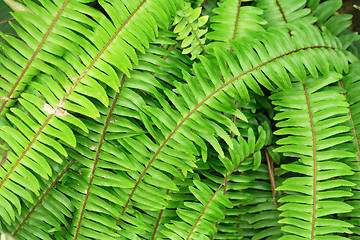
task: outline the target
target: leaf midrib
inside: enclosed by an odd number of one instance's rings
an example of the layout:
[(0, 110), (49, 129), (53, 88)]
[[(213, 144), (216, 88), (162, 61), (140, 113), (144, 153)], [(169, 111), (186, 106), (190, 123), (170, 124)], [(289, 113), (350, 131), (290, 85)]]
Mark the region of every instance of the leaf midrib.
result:
[(313, 142), (313, 201), (312, 220), (311, 240), (314, 240), (315, 225), (316, 213), (316, 208), (317, 198), (316, 200), (317, 194), (317, 159), (316, 144), (316, 140), (314, 126), (313, 118), (311, 108), (309, 97), (306, 86), (307, 85), (303, 84), (303, 87), (305, 94), (310, 122), (312, 134)]
[(242, 4), (242, 0), (239, 0), (238, 2), (237, 15), (236, 13), (235, 25), (232, 39), (233, 41), (236, 37), (236, 36), (238, 28), (238, 24), (240, 13), (241, 6)]
[[(81, 74), (74, 84), (66, 94), (60, 101), (60, 102), (65, 103), (65, 101), (81, 80), (87, 73), (95, 63), (110, 45), (116, 37), (134, 15), (147, 0), (143, 0), (139, 5), (131, 14), (126, 20), (120, 27), (118, 30), (105, 46), (90, 64)], [(25, 150), (21, 156), (16, 162), (12, 168), (5, 177), (0, 183), (0, 189), (4, 183), (9, 177), (14, 170), (18, 165), (19, 163), (30, 149), (35, 142), (38, 137), (54, 115), (55, 114), (50, 114), (50, 115), (44, 123), (36, 134), (33, 139)], [(56, 107), (54, 113), (59, 108), (61, 107)], [(61, 106), (61, 104), (58, 105)]]
[[(226, 184), (227, 184), (229, 178), (240, 166), (246, 159), (250, 157), (258, 151), (259, 150), (257, 150), (252, 153), (251, 153), (242, 160), (231, 172), (227, 175), (214, 193), (208, 202), (203, 211), (193, 226), (186, 240), (189, 240), (196, 227), (200, 221), (211, 203), (214, 199), (217, 194), (220, 190), (223, 185)], [(224, 194), (225, 196), (225, 193)]]
[[(0, 114), (1, 114), (5, 107), (8, 101), (11, 99), (14, 92), (21, 80), (22, 79), (32, 63), (33, 62), (40, 51), (45, 42), (51, 31), (54, 27), (57, 21), (64, 10), (66, 6), (69, 2), (69, 0), (66, 0), (56, 16), (42, 40), (31, 58), (28, 62), (21, 74), (19, 78), (17, 80), (14, 86), (13, 86), (6, 99), (0, 108)], [(5, 20), (7, 21), (11, 20), (10, 18), (9, 20)]]
[(40, 199), (34, 206), (30, 211), (28, 214), (21, 223), (12, 235), (14, 237), (25, 223), (31, 215), (35, 210), (48, 194), (50, 191), (55, 185), (59, 180), (71, 166), (75, 161), (75, 159), (73, 159), (59, 175), (54, 181), (44, 194)]
[(76, 234), (74, 239), (77, 239), (81, 225), (86, 206), (88, 197), (89, 197), (90, 191), (95, 173), (101, 150), (102, 145), (104, 141), (108, 126), (109, 126), (110, 121), (111, 117), (116, 105), (117, 101), (122, 89), (125, 79), (126, 74), (124, 74), (119, 88), (119, 92), (117, 92), (113, 101), (113, 103), (109, 112), (107, 116), (106, 120), (101, 137), (99, 143), (97, 150), (96, 155), (94, 159), (94, 164), (92, 169), (88, 186), (85, 197), (80, 216), (78, 224), (76, 231)]
[(206, 53), (205, 48), (201, 42), (201, 41), (195, 30), (190, 22), (186, 16), (185, 14), (184, 17), (184, 18), (186, 22), (187, 22), (190, 27), (191, 31), (194, 35), (202, 50), (204, 55), (208, 54)]

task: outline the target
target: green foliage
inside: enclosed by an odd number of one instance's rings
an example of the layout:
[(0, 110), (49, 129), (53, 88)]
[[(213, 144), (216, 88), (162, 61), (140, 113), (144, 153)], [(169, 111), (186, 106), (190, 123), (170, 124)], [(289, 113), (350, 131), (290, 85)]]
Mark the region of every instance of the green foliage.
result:
[(200, 16), (201, 12), (201, 7), (194, 9), (191, 7), (190, 3), (186, 3), (183, 10), (178, 11), (178, 15), (176, 16), (173, 24), (176, 25), (173, 31), (178, 34), (177, 40), (182, 40), (181, 48), (184, 48), (182, 54), (187, 54), (191, 53), (192, 57), (192, 60), (196, 58), (201, 52), (205, 52), (204, 46), (206, 39), (204, 36), (208, 29), (201, 29), (202, 26), (205, 25), (208, 19), (208, 16)]
[[(14, 8), (13, 20), (1, 23), (0, 90), (0, 229), (16, 239), (241, 239), (251, 240), (300, 239), (359, 239), (360, 169), (359, 133), (360, 129), (360, 65), (355, 50), (359, 35), (347, 29), (351, 16), (336, 13), (341, 6), (341, 0), (318, 1), (314, 0), (199, 1), (159, 0), (23, 0), (24, 9)], [(0, 11), (8, 14), (9, 9), (1, 5)]]
[(332, 217), (333, 214), (346, 213), (353, 209), (350, 205), (341, 201), (342, 197), (352, 197), (352, 192), (341, 189), (355, 184), (342, 178), (344, 176), (353, 175), (354, 173), (349, 166), (340, 159), (354, 157), (354, 153), (341, 146), (353, 139), (352, 135), (343, 135), (351, 130), (345, 123), (350, 119), (348, 106), (343, 95), (325, 88), (342, 78), (339, 74), (329, 73), (327, 77), (309, 78), (304, 82), (294, 83), (292, 91), (286, 93), (280, 92), (272, 95), (271, 99), (279, 112), (274, 119), (280, 121), (277, 125), (278, 129), (274, 134), (288, 136), (277, 141), (278, 145), (283, 145), (276, 150), (300, 159), (297, 161), (282, 165), (282, 168), (290, 172), (297, 173), (294, 177), (287, 178), (278, 189), (286, 192), (285, 196), (278, 200), (283, 204), (278, 209), (282, 212), (280, 216), (286, 217), (278, 222), (287, 224), (281, 229), (291, 234), (279, 239), (310, 239), (325, 235), (327, 239), (340, 239), (335, 233), (350, 233), (351, 224)]
[(241, 6), (238, 1), (228, 0), (218, 4), (220, 5), (212, 11), (217, 14), (211, 18), (211, 27), (214, 31), (208, 33), (207, 36), (210, 40), (219, 41), (227, 43), (231, 40), (238, 40), (242, 38), (250, 37), (252, 33), (264, 31), (261, 25), (266, 25), (266, 21), (260, 16), (263, 14), (263, 10), (259, 8), (252, 6)]

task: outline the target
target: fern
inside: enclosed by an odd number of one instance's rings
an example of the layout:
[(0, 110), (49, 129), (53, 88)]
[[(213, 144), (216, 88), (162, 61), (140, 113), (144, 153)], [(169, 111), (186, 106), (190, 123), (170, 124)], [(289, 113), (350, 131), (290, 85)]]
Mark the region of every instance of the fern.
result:
[[(213, 222), (219, 221), (226, 216), (222, 212), (224, 207), (231, 208), (233, 207), (226, 195), (221, 193), (223, 188), (234, 172), (241, 171), (243, 165), (248, 165), (252, 163), (251, 158), (254, 158), (254, 165), (261, 160), (260, 150), (264, 143), (264, 133), (256, 143), (252, 129), (249, 133), (248, 143), (243, 138), (239, 138), (238, 141), (234, 140), (233, 141), (235, 151), (230, 152), (231, 159), (229, 158), (221, 159), (226, 169), (223, 179), (216, 185), (215, 191), (213, 191), (205, 184), (197, 180), (194, 180), (195, 187), (190, 187), (190, 191), (201, 204), (192, 201), (184, 202), (184, 208), (178, 208), (177, 213), (179, 217), (183, 222), (175, 222), (167, 226), (172, 232), (166, 234), (173, 239), (200, 239), (198, 238), (208, 239), (205, 237), (215, 235), (216, 229)], [(175, 234), (179, 235), (177, 238)]]
[(181, 48), (184, 48), (182, 54), (187, 54), (191, 53), (192, 57), (191, 59), (194, 59), (202, 52), (206, 53), (204, 46), (206, 39), (204, 36), (208, 29), (200, 29), (208, 20), (208, 16), (199, 17), (201, 13), (201, 8), (192, 9), (190, 3), (186, 4), (183, 10), (179, 12), (175, 19), (174, 24), (175, 25), (174, 32), (178, 34), (177, 40), (182, 40)]
[(337, 0), (320, 1), (290, 0), (223, 1), (107, 0), (23, 0), (20, 8), (14, 8), (13, 19), (0, 21), (0, 27), (11, 26), (12, 30), (3, 30), (1, 34), (0, 77), (0, 222), (1, 238), (32, 239), (223, 239), (271, 240), (276, 239), (359, 239), (358, 215), (359, 195), (359, 113), (358, 109), (359, 61), (354, 51), (358, 34), (347, 30), (351, 16), (336, 13), (342, 3)]
[(351, 64), (349, 74), (343, 77), (339, 82), (341, 90), (345, 89), (347, 93), (343, 93), (349, 105), (348, 112), (350, 119), (351, 126), (352, 130), (350, 131), (349, 135), (353, 137), (353, 141), (349, 144), (349, 148), (354, 150), (353, 151), (356, 155), (353, 157), (344, 159), (344, 162), (352, 168), (355, 174), (350, 176), (347, 176), (346, 179), (356, 184), (352, 188), (352, 193), (355, 194), (351, 197), (345, 198), (349, 201), (346, 202), (355, 208), (352, 212), (348, 213), (341, 214), (341, 219), (343, 219), (354, 225), (354, 228), (350, 229), (354, 232), (355, 237), (350, 237), (350, 239), (356, 239), (355, 236), (359, 235), (359, 228), (357, 222), (358, 214), (357, 205), (359, 201), (358, 190), (359, 192), (359, 182), (356, 180), (359, 175), (359, 158), (360, 160), (359, 150), (358, 117), (357, 108), (358, 110), (358, 104), (357, 95), (353, 94), (356, 88), (356, 83), (358, 80), (358, 64)]
[[(2, 45), (2, 47), (8, 56), (8, 58), (1, 57), (1, 62), (7, 69), (7, 71), (2, 71), (2, 75), (4, 78), (1, 83), (1, 104), (0, 113), (3, 114), (6, 106), (11, 104), (13, 99), (17, 99), (19, 95), (23, 90), (32, 77), (38, 74), (40, 70), (35, 66), (40, 64), (42, 61), (47, 62), (49, 61), (49, 53), (44, 49), (53, 49), (53, 54), (62, 56), (64, 49), (60, 47), (53, 48), (59, 41), (59, 36), (52, 33), (60, 30), (55, 29), (53, 28), (58, 26), (57, 22), (59, 21), (62, 14), (66, 14), (67, 10), (71, 8), (71, 2), (69, 5), (69, 1), (65, 1), (61, 4), (55, 5), (49, 2), (47, 7), (52, 9), (56, 16), (54, 17), (49, 12), (43, 11), (46, 10), (35, 5), (33, 10), (37, 15), (23, 12), (14, 14), (15, 19), (25, 28), (21, 28), (16, 25), (13, 26), (23, 41), (9, 35), (1, 35), (9, 45)], [(29, 15), (34, 17), (29, 18)], [(39, 17), (40, 14), (42, 18)]]
[[(341, 145), (351, 140), (351, 136), (340, 136), (350, 129), (343, 123), (349, 119), (347, 105), (343, 96), (335, 92), (323, 90), (327, 85), (337, 81), (340, 75), (329, 73), (329, 77), (314, 79), (308, 79), (295, 85), (293, 91), (285, 96), (281, 93), (277, 93), (272, 96), (273, 102), (281, 112), (274, 118), (281, 121), (277, 125), (280, 129), (274, 134), (291, 135), (277, 142), (283, 146), (277, 149), (291, 156), (299, 156), (299, 161), (282, 165), (284, 169), (298, 174), (299, 175), (285, 180), (279, 190), (294, 192), (278, 200), (285, 203), (278, 209), (284, 212), (280, 215), (285, 217), (281, 222), (288, 224), (281, 229), (289, 234), (280, 239), (314, 239), (322, 236), (328, 239), (344, 239), (334, 235), (336, 233), (350, 233), (351, 224), (335, 219), (330, 215), (349, 212), (353, 210), (351, 206), (336, 199), (337, 198), (353, 196), (351, 192), (337, 189), (342, 186), (353, 186), (352, 182), (341, 178), (345, 176), (354, 174), (349, 166), (343, 163), (339, 159), (352, 156), (352, 153), (341, 149)], [(332, 117), (333, 121), (329, 122)]]
[(207, 36), (210, 40), (219, 41), (227, 43), (231, 40), (238, 40), (242, 38), (250, 37), (252, 32), (259, 32), (263, 31), (262, 25), (263, 25), (267, 22), (259, 16), (264, 12), (262, 10), (253, 6), (242, 6), (243, 1), (228, 1), (230, 0), (222, 2), (224, 3), (219, 3), (219, 6), (212, 11), (218, 15), (216, 15), (210, 19), (213, 23), (212, 22), (211, 27), (214, 31), (208, 33)]

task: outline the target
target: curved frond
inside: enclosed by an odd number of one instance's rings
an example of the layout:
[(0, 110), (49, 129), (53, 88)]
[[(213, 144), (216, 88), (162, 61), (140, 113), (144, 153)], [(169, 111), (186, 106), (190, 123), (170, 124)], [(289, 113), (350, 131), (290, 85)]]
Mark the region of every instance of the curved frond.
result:
[[(277, 185), (274, 174), (273, 165), (269, 152), (270, 146), (264, 146), (261, 152), (258, 153), (256, 166), (250, 166), (243, 168), (243, 171), (234, 173), (227, 183), (225, 184), (224, 193), (234, 205), (234, 208), (225, 210), (225, 218), (217, 224), (218, 232), (212, 239), (247, 239), (258, 240), (262, 239), (275, 240), (282, 236), (281, 226), (278, 222), (280, 213), (277, 209), (277, 203), (278, 195), (275, 189)], [(261, 139), (267, 145), (272, 144), (271, 130), (265, 121), (263, 125), (267, 130), (260, 133), (259, 140)], [(219, 162), (214, 162), (212, 168), (221, 174), (222, 169)], [(203, 174), (213, 181), (220, 182), (210, 173)], [(253, 134), (249, 133), (248, 138)], [(232, 156), (236, 153), (232, 151)], [(267, 164), (264, 164), (266, 158)]]
[[(139, 113), (131, 106), (134, 99), (139, 97), (134, 94), (129, 95), (129, 88), (137, 88), (137, 92), (144, 97), (148, 94), (157, 94), (156, 88), (163, 90), (172, 85), (176, 78), (182, 76), (176, 71), (178, 67), (186, 70), (186, 65), (182, 66), (180, 61), (175, 58), (174, 41), (165, 37), (170, 33), (161, 33), (155, 42), (162, 43), (162, 47), (152, 44), (145, 55), (140, 55), (138, 63), (131, 72), (131, 78), (123, 74), (121, 84), (118, 92), (112, 92), (110, 99), (112, 103), (110, 108), (99, 107), (101, 116), (96, 123), (92, 122), (88, 119), (83, 121), (89, 126), (90, 133), (78, 138), (78, 148), (83, 157), (83, 165), (82, 172), (89, 172), (89, 177), (84, 179), (86, 183), (86, 188), (78, 192), (82, 195), (77, 207), (81, 211), (73, 220), (70, 232), (74, 238), (91, 237), (90, 232), (96, 231), (102, 233), (101, 237), (126, 237), (139, 235), (148, 237), (148, 225), (144, 223), (140, 224), (138, 217), (130, 217), (125, 219), (139, 228), (137, 232), (131, 231), (132, 225), (120, 224), (124, 231), (118, 226), (118, 219), (125, 201), (121, 197), (120, 193), (131, 186), (129, 179), (123, 172), (135, 172), (138, 166), (132, 159), (125, 154), (126, 149), (119, 149), (115, 140), (125, 141), (131, 137), (143, 137), (145, 132), (138, 121), (132, 121), (127, 115), (135, 116), (140, 119)], [(106, 205), (107, 209), (101, 212), (93, 208), (94, 204), (98, 206)], [(169, 73), (173, 73), (174, 79), (169, 78)], [(123, 105), (127, 99), (129, 101), (127, 105)], [(97, 215), (99, 220), (93, 222)], [(161, 79), (163, 77), (168, 75), (167, 79)], [(90, 227), (88, 222), (92, 223)], [(87, 162), (91, 163), (90, 167)]]
[(358, 58), (347, 50), (359, 36), (346, 29), (350, 17), (333, 13), (340, 7), (340, 0), (243, 0), (174, 0), (22, 0), (30, 12), (13, 12), (15, 22), (9, 22), (18, 36), (1, 33), (0, 86), (0, 229), (20, 240), (61, 239), (169, 239), (320, 240), (359, 239), (360, 161), (359, 135), (360, 115), (358, 91), (360, 67)]
[(360, 70), (360, 63), (355, 63), (350, 65), (349, 73), (344, 78), (339, 81), (342, 88), (346, 90), (346, 94), (345, 92), (344, 95), (349, 105), (349, 111), (350, 121), (353, 126), (352, 132), (354, 137), (354, 141), (357, 155), (357, 160), (360, 161), (360, 150), (359, 146), (360, 142), (360, 104), (360, 99), (357, 91), (360, 87), (360, 76), (359, 78)]
[[(127, 212), (136, 209), (146, 209), (150, 211), (161, 210), (166, 203), (162, 194), (158, 196), (150, 195), (149, 191), (154, 187), (162, 189), (164, 194), (168, 188), (176, 190), (167, 176), (165, 183), (159, 180), (155, 173), (160, 174), (162, 170), (170, 174), (174, 174), (172, 168), (164, 169), (161, 165), (166, 164), (180, 168), (185, 176), (187, 172), (195, 168), (195, 157), (202, 155), (203, 159), (207, 159), (206, 144), (211, 144), (221, 157), (225, 157), (218, 140), (214, 136), (218, 137), (232, 148), (232, 143), (227, 131), (240, 135), (233, 121), (220, 115), (219, 111), (238, 116), (241, 120), (245, 117), (234, 105), (233, 97), (242, 102), (248, 102), (245, 81), (250, 84), (249, 78), (252, 73), (262, 85), (273, 88), (268, 79), (272, 80), (277, 85), (286, 89), (288, 85), (278, 78), (271, 70), (274, 66), (274, 62), (291, 62), (298, 66), (302, 66), (305, 75), (299, 74), (292, 66), (285, 64), (283, 69), (277, 72), (284, 74), (282, 79), (290, 79), (289, 72), (301, 78), (306, 78), (305, 67), (317, 77), (318, 73), (316, 69), (312, 69), (315, 65), (319, 67), (320, 71), (328, 72), (334, 66), (321, 66), (328, 58), (318, 60), (304, 66), (300, 63), (310, 60), (308, 56), (318, 50), (328, 56), (327, 54), (342, 54), (341, 50), (335, 50), (328, 46), (320, 46), (324, 38), (314, 38), (313, 46), (298, 45), (284, 30), (276, 33), (279, 42), (284, 42), (283, 46), (288, 49), (278, 49), (278, 45), (272, 48), (267, 42), (268, 35), (262, 36), (261, 40), (266, 45), (233, 45), (235, 54), (239, 58), (239, 62), (232, 58), (220, 49), (215, 50), (219, 53), (217, 62), (221, 67), (219, 72), (210, 67), (210, 59), (200, 57), (201, 63), (194, 66), (195, 77), (187, 74), (184, 76), (188, 84), (177, 84), (177, 88), (172, 91), (165, 91), (166, 95), (173, 104), (172, 108), (162, 97), (157, 99), (163, 109), (147, 105), (139, 97), (135, 102), (132, 96), (132, 103), (123, 106), (130, 106), (136, 103), (136, 108), (151, 138), (144, 136), (118, 140), (121, 146), (131, 152), (137, 152), (135, 160), (140, 166), (136, 169), (141, 169), (138, 173), (128, 172), (132, 185), (131, 189), (126, 189), (123, 195), (127, 199), (121, 215), (125, 217)], [(240, 53), (238, 49), (250, 52), (254, 55), (258, 54), (259, 58), (243, 60), (244, 54)], [(301, 37), (306, 31), (295, 28), (293, 33)], [(346, 68), (346, 64), (337, 70), (341, 72)], [(329, 36), (325, 36), (326, 42), (330, 44)], [(142, 146), (141, 150), (132, 148), (136, 146)], [(225, 66), (227, 62), (230, 66), (229, 71)], [(220, 126), (225, 127), (226, 131), (220, 130)], [(249, 87), (259, 87), (258, 83)], [(129, 90), (128, 95), (135, 96)], [(144, 199), (148, 194), (151, 199)]]

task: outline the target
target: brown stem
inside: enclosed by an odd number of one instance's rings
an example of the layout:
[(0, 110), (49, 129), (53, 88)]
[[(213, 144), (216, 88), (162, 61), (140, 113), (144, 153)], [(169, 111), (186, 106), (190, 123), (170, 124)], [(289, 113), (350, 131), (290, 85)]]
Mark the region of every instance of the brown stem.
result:
[[(60, 101), (60, 102), (65, 103), (65, 101), (70, 94), (76, 87), (78, 85), (82, 78), (84, 78), (87, 73), (92, 67), (100, 57), (111, 44), (120, 32), (130, 20), (134, 15), (147, 0), (143, 0), (127, 19), (120, 27), (118, 30), (101, 51), (90, 64), (81, 74), (69, 91), (67, 91), (66, 95)], [(8, 178), (9, 176), (13, 171), (26, 154), (31, 148), (32, 146), (35, 142), (40, 134), (47, 125), (54, 115), (55, 114), (50, 114), (50, 115), (34, 137), (26, 149), (6, 176), (1, 182), (0, 185), (0, 189), (4, 183)], [(56, 107), (55, 110), (56, 111), (58, 107)]]
[(314, 165), (313, 176), (314, 174), (313, 181), (313, 206), (311, 235), (311, 240), (314, 240), (315, 227), (315, 223), (316, 215), (315, 217), (316, 211), (316, 206), (317, 186), (317, 163), (316, 142), (315, 133), (313, 119), (309, 98), (306, 86), (307, 85), (303, 84), (303, 88), (304, 90), (307, 103), (309, 118), (310, 116), (310, 121), (312, 133), (313, 143), (313, 155)]
[(19, 158), (11, 169), (7, 174), (4, 179), (0, 182), (0, 188), (2, 187), (5, 182), (13, 172), (16, 167), (17, 167), (20, 162), (24, 157), (29, 150), (30, 150), (32, 146), (35, 142), (38, 137), (43, 130), (46, 125), (47, 125), (54, 115), (50, 115), (46, 121), (45, 121), (44, 125), (40, 128), (36, 134), (33, 139), (23, 153)]
[(277, 208), (276, 195), (276, 184), (274, 176), (274, 174), (272, 166), (272, 160), (267, 148), (265, 148), (265, 154), (267, 162), (269, 173), (270, 180), (272, 192), (274, 207), (275, 205), (275, 209)]
[(236, 36), (238, 28), (238, 24), (240, 12), (242, 1), (243, 0), (238, 0), (238, 5), (236, 17), (235, 24), (235, 26), (232, 39), (233, 41), (236, 37)]
[[(320, 25), (318, 21), (316, 21), (315, 24), (322, 33), (324, 31), (322, 30)], [(309, 9), (310, 9), (310, 12), (313, 16), (314, 14), (313, 13), (313, 9), (310, 8), (306, 2), (305, 7)]]
[(202, 50), (204, 54), (204, 55), (208, 55), (207, 54), (203, 45), (200, 40), (200, 39), (197, 34), (192, 25), (189, 21), (187, 17), (185, 15), (184, 18), (190, 27), (191, 29), (191, 31), (194, 35), (196, 39), (199, 43)]
[(8, 22), (15, 19), (16, 18), (11, 18), (0, 22), (0, 24)]
[(207, 1), (208, 0), (204, 0), (200, 5), (199, 7), (203, 7)]

